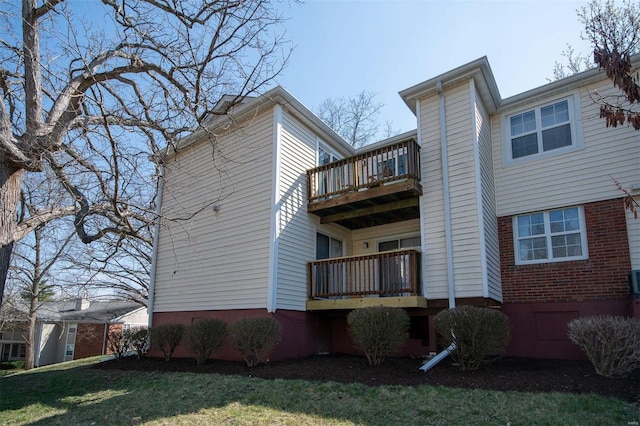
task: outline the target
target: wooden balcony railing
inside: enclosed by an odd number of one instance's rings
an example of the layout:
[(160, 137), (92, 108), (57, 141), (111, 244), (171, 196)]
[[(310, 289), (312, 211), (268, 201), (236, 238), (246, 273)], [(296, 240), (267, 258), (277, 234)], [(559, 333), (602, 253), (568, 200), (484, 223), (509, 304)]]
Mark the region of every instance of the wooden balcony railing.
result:
[(383, 296), (421, 296), (420, 275), (421, 255), (420, 251), (412, 249), (381, 252), (376, 254), (336, 258), (314, 261), (309, 263), (309, 299), (313, 300), (361, 297), (376, 295)]
[(420, 179), (420, 167), (419, 146), (414, 140), (410, 139), (330, 163), (307, 171), (308, 189), (308, 202), (323, 201), (341, 194), (369, 189), (385, 183), (407, 178), (414, 178), (418, 183)]

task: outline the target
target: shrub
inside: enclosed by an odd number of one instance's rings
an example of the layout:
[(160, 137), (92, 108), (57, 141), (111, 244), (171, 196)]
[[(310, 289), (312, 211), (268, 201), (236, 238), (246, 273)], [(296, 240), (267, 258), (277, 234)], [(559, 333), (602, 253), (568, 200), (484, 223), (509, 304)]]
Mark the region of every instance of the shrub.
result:
[(597, 374), (607, 377), (625, 376), (640, 366), (640, 321), (630, 318), (607, 316), (595, 316), (574, 319), (568, 323), (568, 338), (581, 348), (596, 369)]
[(219, 349), (222, 345), (226, 336), (227, 330), (227, 325), (223, 320), (211, 318), (204, 318), (196, 320), (192, 323), (188, 330), (189, 346), (190, 350), (195, 356), (196, 363), (200, 365), (206, 361), (212, 353)]
[(145, 328), (133, 328), (124, 332), (124, 337), (128, 344), (129, 348), (135, 350), (138, 359), (144, 358), (149, 349), (150, 342), (149, 341), (149, 330)]
[(184, 326), (181, 324), (162, 324), (151, 329), (151, 337), (152, 343), (156, 345), (163, 353), (166, 361), (170, 361), (176, 347), (178, 346), (182, 339), (184, 331)]
[(350, 312), (347, 319), (349, 332), (356, 346), (364, 351), (370, 365), (377, 366), (388, 356), (393, 354), (406, 343), (410, 320), (408, 315), (403, 309), (390, 307), (376, 306), (357, 309)]
[(114, 357), (118, 360), (122, 359), (126, 354), (129, 350), (129, 342), (125, 337), (125, 333), (121, 331), (114, 331), (108, 333), (107, 338), (108, 349), (113, 353)]
[(24, 367), (24, 361), (17, 360), (19, 361), (0, 361), (0, 369), (5, 370), (19, 369), (23, 369)]
[(444, 345), (448, 347), (454, 342), (458, 348), (450, 354), (457, 363), (462, 370), (477, 370), (488, 355), (501, 355), (509, 340), (509, 324), (507, 316), (501, 312), (491, 309), (472, 306), (459, 306), (452, 309), (442, 311), (436, 315), (436, 330), (442, 337)]
[(277, 320), (271, 317), (246, 317), (235, 321), (230, 324), (230, 332), (236, 349), (241, 353), (249, 367), (255, 366), (264, 359), (273, 349), (279, 340), (281, 329), (280, 325)]

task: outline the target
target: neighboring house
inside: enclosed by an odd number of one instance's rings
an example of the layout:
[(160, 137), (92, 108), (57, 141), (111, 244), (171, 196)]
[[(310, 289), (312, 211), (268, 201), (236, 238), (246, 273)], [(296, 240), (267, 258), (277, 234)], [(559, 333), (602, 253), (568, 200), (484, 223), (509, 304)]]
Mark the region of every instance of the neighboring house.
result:
[[(482, 58), (399, 92), (415, 116), (418, 129), (354, 150), (281, 86), (234, 107), (230, 117), (216, 116), (203, 131), (187, 136), (167, 158), (161, 208), (163, 217), (156, 246), (150, 306), (153, 326), (174, 322), (188, 324), (201, 317), (216, 317), (229, 321), (249, 315), (274, 316), (283, 327), (283, 338), (271, 359), (303, 356), (320, 352), (354, 352), (346, 330), (346, 315), (354, 308), (377, 305), (404, 307), (411, 317), (410, 336), (404, 354), (422, 355), (438, 350), (434, 322), (438, 311), (461, 303), (500, 309), (512, 319), (512, 337), (507, 354), (527, 357), (574, 358), (583, 356), (566, 337), (566, 322), (580, 316), (598, 314), (633, 315), (628, 274), (640, 268), (640, 222), (622, 207), (623, 193), (616, 188), (614, 179), (640, 198), (640, 133), (627, 126), (607, 129), (593, 98), (619, 93), (602, 71), (590, 70), (502, 100), (487, 59)], [(216, 357), (238, 357), (227, 345)], [(175, 355), (190, 356), (183, 344)], [(640, 56), (633, 57), (637, 68)]]
[[(63, 302), (43, 302), (37, 312), (35, 347), (35, 365), (40, 366), (98, 355), (110, 353), (107, 342), (107, 333), (135, 327), (147, 327), (148, 323), (147, 308), (131, 302), (112, 302), (90, 301), (85, 298)], [(24, 360), (26, 349), (24, 338), (26, 331), (26, 316), (23, 314), (0, 330), (0, 355), (2, 361)]]

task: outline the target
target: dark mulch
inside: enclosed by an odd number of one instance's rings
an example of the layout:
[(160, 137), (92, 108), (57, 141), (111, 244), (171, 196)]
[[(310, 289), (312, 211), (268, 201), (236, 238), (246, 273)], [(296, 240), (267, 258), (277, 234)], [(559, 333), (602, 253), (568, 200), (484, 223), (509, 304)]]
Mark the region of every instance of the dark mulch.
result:
[(624, 378), (611, 379), (599, 376), (588, 361), (545, 360), (541, 359), (502, 358), (484, 366), (474, 372), (462, 372), (446, 358), (427, 373), (418, 370), (423, 360), (411, 358), (389, 358), (379, 367), (370, 367), (365, 358), (346, 355), (318, 355), (305, 358), (274, 362), (250, 368), (241, 362), (210, 360), (199, 366), (191, 359), (172, 359), (169, 363), (156, 357), (138, 360), (134, 357), (98, 363), (95, 368), (108, 369), (210, 373), (256, 377), (266, 379), (300, 379), (314, 381), (330, 381), (346, 383), (358, 382), (369, 386), (386, 385), (404, 385), (413, 386), (426, 384), (462, 388), (535, 392), (551, 392), (592, 393), (619, 398), (628, 401), (638, 401), (640, 397), (640, 370)]

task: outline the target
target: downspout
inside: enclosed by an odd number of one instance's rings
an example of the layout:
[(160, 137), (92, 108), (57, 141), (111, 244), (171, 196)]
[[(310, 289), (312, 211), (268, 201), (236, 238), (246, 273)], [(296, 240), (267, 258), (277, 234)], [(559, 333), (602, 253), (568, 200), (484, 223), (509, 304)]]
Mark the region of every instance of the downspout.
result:
[(161, 159), (159, 166), (158, 185), (157, 184), (158, 196), (156, 208), (156, 215), (154, 229), (152, 255), (149, 289), (147, 298), (148, 320), (148, 328), (152, 327), (154, 301), (155, 292), (157, 261), (161, 213), (164, 187), (164, 176), (165, 170), (164, 163)]
[[(447, 266), (448, 288), (448, 301), (449, 309), (455, 308), (456, 304), (455, 297), (455, 290), (453, 272), (453, 258), (450, 202), (449, 179), (447, 138), (446, 127), (446, 118), (445, 99), (443, 90), (442, 81), (437, 81), (436, 88), (439, 98), (440, 133), (441, 151), (441, 158), (443, 181), (443, 198), (444, 204), (445, 238)], [(420, 367), (421, 370), (426, 372), (446, 357), (458, 347), (453, 342), (450, 346)]]
[(449, 309), (456, 307), (454, 280), (452, 238), (450, 200), (449, 180), (448, 157), (447, 137), (446, 128), (446, 120), (445, 99), (441, 80), (436, 84), (436, 89), (439, 96), (440, 129), (441, 149), (441, 157), (443, 180), (444, 219), (445, 221), (445, 236), (449, 300)]

